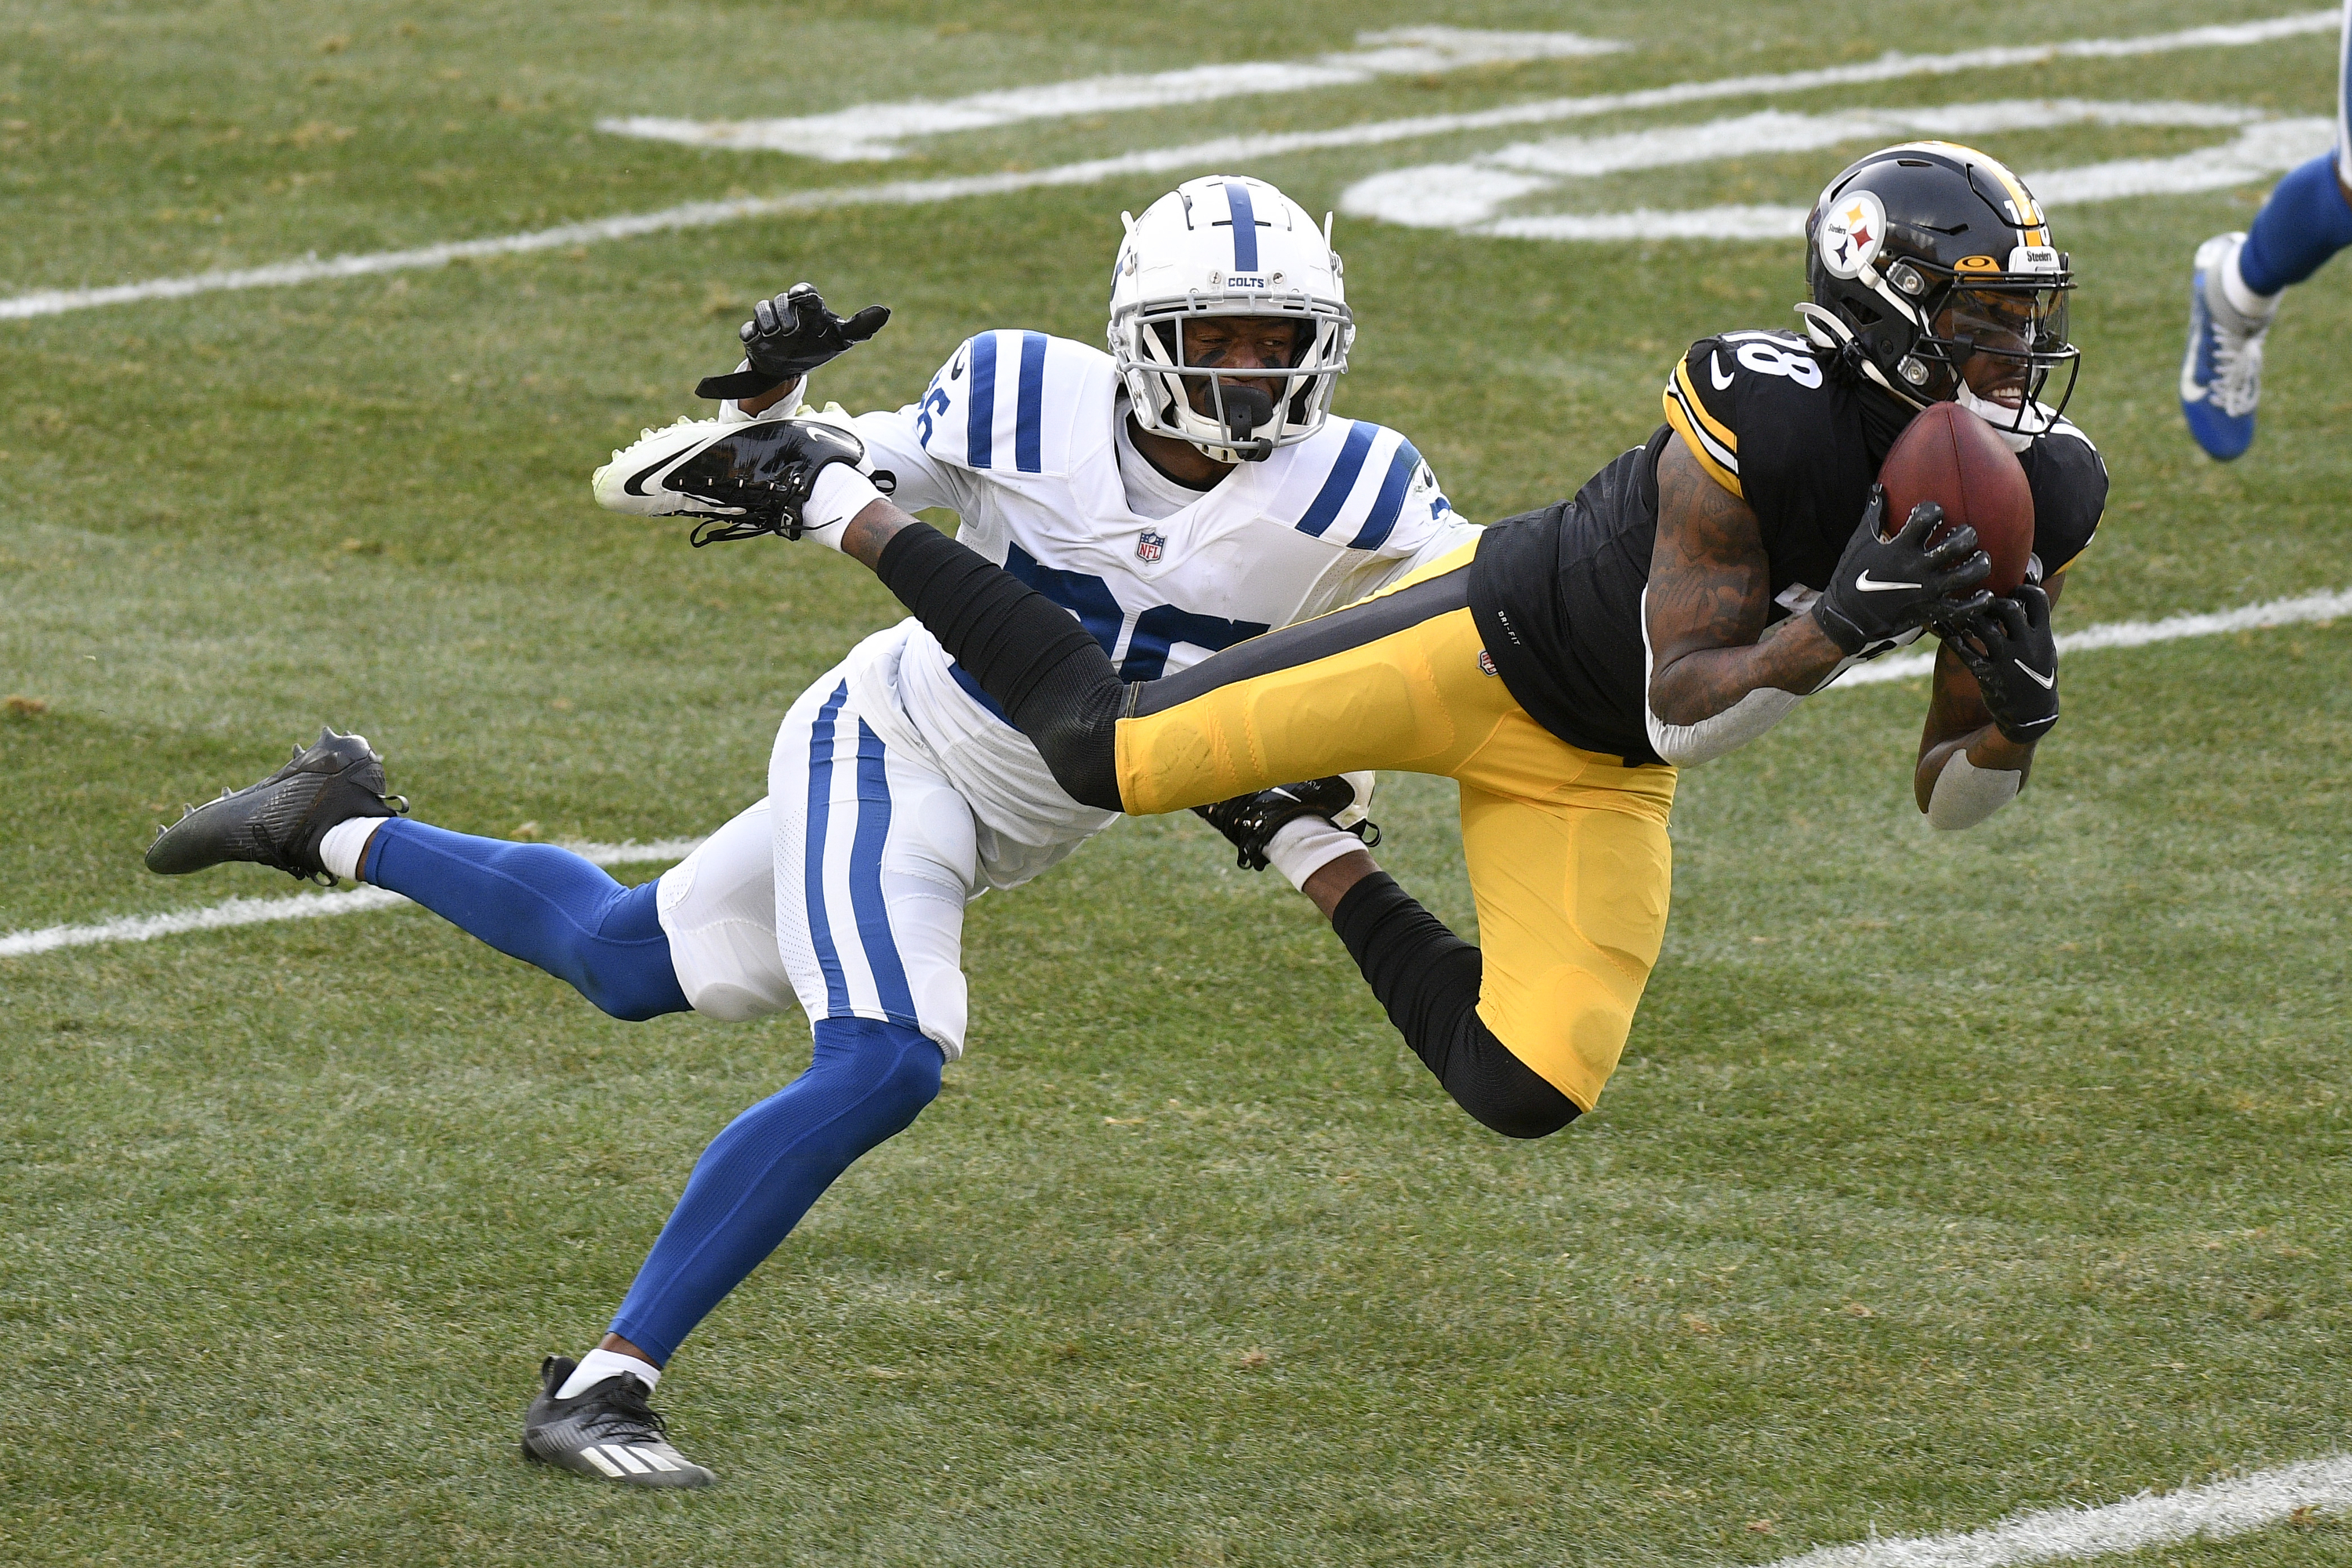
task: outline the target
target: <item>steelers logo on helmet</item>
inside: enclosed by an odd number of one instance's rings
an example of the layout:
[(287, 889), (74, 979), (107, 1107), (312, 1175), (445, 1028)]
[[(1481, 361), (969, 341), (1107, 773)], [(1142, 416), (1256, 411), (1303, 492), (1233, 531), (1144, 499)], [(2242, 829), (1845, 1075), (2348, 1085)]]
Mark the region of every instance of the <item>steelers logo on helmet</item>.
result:
[(1855, 279), (1879, 254), (1885, 244), (1886, 219), (1884, 205), (1874, 193), (1861, 189), (1832, 200), (1816, 230), (1816, 242), (1824, 268), (1839, 279)]

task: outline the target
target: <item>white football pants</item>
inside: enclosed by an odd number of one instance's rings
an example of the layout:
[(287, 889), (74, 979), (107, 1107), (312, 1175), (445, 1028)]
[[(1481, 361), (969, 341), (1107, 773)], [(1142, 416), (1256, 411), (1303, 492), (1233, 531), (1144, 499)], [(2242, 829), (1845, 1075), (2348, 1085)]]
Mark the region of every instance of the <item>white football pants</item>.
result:
[(887, 749), (859, 716), (842, 668), (814, 682), (786, 715), (772, 757), (769, 797), (739, 815), (661, 879), (656, 905), (682, 989), (695, 1010), (722, 1021), (742, 1021), (801, 1007), (811, 1021), (852, 1016), (893, 1022), (921, 1031), (952, 1060), (961, 1056), (967, 1021), (967, 987), (960, 964), (964, 905), (979, 885), (974, 819), (968, 805), (942, 776)]

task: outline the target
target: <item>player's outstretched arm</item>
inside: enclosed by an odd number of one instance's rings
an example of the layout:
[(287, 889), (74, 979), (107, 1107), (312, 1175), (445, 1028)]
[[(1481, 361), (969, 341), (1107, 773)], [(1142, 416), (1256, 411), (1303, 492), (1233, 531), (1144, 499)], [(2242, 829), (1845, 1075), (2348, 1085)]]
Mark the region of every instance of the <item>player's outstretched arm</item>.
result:
[(2043, 587), (2023, 586), (1944, 634), (1915, 773), (1915, 799), (1934, 826), (1950, 831), (1973, 826), (2014, 798), (2026, 784), (2037, 742), (2055, 724), (2058, 710), (2056, 652), (2049, 612), (2063, 591), (2063, 572)]

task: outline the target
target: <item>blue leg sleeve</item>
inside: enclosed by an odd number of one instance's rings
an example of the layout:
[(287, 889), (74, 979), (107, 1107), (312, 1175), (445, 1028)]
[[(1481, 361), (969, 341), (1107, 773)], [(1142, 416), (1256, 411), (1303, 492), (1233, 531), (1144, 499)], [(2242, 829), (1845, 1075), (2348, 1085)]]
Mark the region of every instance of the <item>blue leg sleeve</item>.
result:
[(2352, 245), (2352, 206), (2347, 206), (2338, 183), (2336, 157), (2332, 152), (2299, 166), (2279, 182), (2252, 226), (2239, 257), (2239, 268), (2246, 286), (2258, 294), (2271, 295), (2307, 279), (2337, 252)]
[(610, 1327), (659, 1363), (667, 1362), (688, 1333), (782, 1241), (822, 1193), (857, 1158), (908, 1126), (939, 1091), (944, 1056), (938, 1045), (913, 1029), (883, 1022), (846, 1016), (817, 1022), (811, 1068), (783, 1089), (743, 1112), (709, 1145)]
[(688, 1009), (656, 910), (656, 883), (625, 888), (587, 860), (555, 847), (467, 837), (396, 816), (386, 820), (370, 838), (361, 880), (409, 897), (509, 956), (530, 963), (572, 984), (593, 1005), (614, 1016), (634, 1022)]

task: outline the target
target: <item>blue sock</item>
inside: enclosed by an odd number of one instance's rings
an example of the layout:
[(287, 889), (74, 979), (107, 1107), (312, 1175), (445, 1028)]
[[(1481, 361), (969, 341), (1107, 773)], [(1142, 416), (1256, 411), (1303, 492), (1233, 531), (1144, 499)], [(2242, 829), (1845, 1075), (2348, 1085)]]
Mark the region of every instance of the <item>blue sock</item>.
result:
[(817, 1022), (812, 1066), (786, 1088), (740, 1114), (708, 1147), (610, 1327), (658, 1363), (667, 1362), (688, 1333), (776, 1247), (822, 1193), (857, 1158), (908, 1126), (938, 1093), (944, 1058), (940, 1047), (917, 1031), (898, 1025), (856, 1017)]
[(2338, 251), (2352, 246), (2352, 210), (2338, 185), (2336, 156), (2332, 152), (2299, 166), (2279, 182), (2250, 228), (2238, 259), (2242, 279), (2255, 294), (2273, 295), (2308, 278)]
[(570, 983), (592, 1003), (614, 1016), (635, 1022), (688, 1009), (655, 908), (657, 883), (625, 888), (586, 859), (552, 846), (514, 843), (457, 834), (404, 818), (388, 818), (369, 839), (360, 879), (405, 895), (497, 949)]

